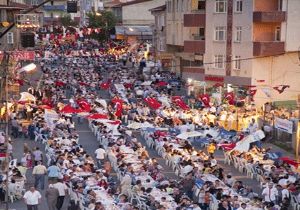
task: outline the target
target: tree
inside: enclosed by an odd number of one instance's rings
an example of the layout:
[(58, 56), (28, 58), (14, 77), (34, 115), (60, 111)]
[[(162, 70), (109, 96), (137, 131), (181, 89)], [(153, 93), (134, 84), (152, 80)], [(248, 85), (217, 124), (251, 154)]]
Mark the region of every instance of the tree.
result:
[(100, 13), (91, 13), (87, 14), (87, 15), (89, 19), (89, 27), (98, 28), (102, 29), (101, 30), (99, 34), (92, 34), (93, 38), (100, 40), (104, 40), (108, 38), (109, 33), (108, 32), (115, 27), (117, 20), (115, 16), (112, 12), (108, 11), (103, 11)]
[(73, 21), (70, 15), (71, 14), (65, 14), (61, 16), (60, 21), (61, 19), (61, 24), (66, 27), (71, 26), (75, 26), (77, 25), (75, 21)]

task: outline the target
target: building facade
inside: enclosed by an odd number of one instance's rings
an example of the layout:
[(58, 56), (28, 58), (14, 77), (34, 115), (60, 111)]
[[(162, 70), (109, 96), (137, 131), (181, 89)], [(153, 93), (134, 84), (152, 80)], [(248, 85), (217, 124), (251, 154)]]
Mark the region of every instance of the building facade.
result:
[[(300, 91), (300, 85), (297, 81), (295, 75), (300, 73), (298, 53), (300, 44), (300, 20), (300, 1), (294, 0), (166, 0), (167, 20), (166, 26), (167, 34), (167, 51), (173, 53), (173, 70), (181, 74), (183, 78), (195, 81), (195, 85), (203, 84), (209, 87), (217, 83), (239, 86), (252, 86), (258, 89), (254, 99), (259, 105), (267, 101), (286, 100), (296, 100)], [(273, 88), (282, 85), (291, 85), (281, 94)]]

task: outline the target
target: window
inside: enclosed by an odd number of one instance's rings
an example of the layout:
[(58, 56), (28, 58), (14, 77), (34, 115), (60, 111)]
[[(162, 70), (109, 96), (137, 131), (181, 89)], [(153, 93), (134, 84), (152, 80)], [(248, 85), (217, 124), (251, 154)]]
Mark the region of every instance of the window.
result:
[(176, 7), (176, 12), (179, 12), (180, 10), (180, 4), (179, 6), (180, 2), (181, 1), (177, 0)]
[(13, 36), (13, 32), (8, 32), (7, 35), (7, 44), (13, 44), (14, 43)]
[(219, 26), (215, 28), (215, 41), (224, 41), (226, 37), (226, 27), (224, 26)]
[(241, 68), (241, 59), (240, 61), (241, 57), (242, 56), (235, 56), (234, 61), (234, 69), (236, 70), (240, 70)]
[(224, 69), (224, 62), (225, 58), (224, 60), (225, 56), (223, 55), (215, 55), (214, 60), (214, 67), (218, 69)]
[(198, 34), (195, 34), (194, 38), (196, 39), (194, 40), (205, 40), (205, 28), (201, 27), (200, 29), (199, 27)]
[(241, 26), (237, 26), (236, 28), (235, 41), (236, 42), (241, 42), (242, 38), (242, 27)]
[(275, 41), (281, 41), (281, 29), (279, 25), (277, 28), (276, 26), (275, 33)]
[(278, 11), (282, 11), (283, 9), (283, 0), (278, 0)]
[(226, 13), (227, 9), (226, 6), (227, 0), (214, 0), (216, 1), (215, 4), (215, 12), (218, 13)]
[(206, 6), (206, 1), (204, 0), (198, 0), (198, 5), (197, 9), (200, 10), (205, 10)]
[(241, 13), (243, 10), (243, 0), (236, 0), (235, 11), (236, 12)]

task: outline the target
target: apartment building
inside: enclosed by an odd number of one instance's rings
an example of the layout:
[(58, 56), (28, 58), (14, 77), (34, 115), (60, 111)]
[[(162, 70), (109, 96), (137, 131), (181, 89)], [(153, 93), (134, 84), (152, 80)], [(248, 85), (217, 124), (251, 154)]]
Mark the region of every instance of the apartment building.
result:
[(167, 52), (166, 37), (166, 13), (166, 5), (163, 5), (158, 7), (151, 9), (150, 10), (155, 19), (155, 24), (153, 30), (153, 46), (155, 50), (155, 57), (161, 61), (163, 68), (170, 68), (172, 59), (172, 54), (171, 54)]
[[(6, 27), (4, 23), (8, 23), (10, 24), (14, 22), (15, 20), (14, 18), (15, 14), (19, 14), (21, 9), (22, 10), (28, 8), (24, 1), (19, 0), (17, 1), (13, 1), (8, 5), (6, 0), (0, 0), (0, 33), (1, 33), (6, 30)], [(20, 30), (15, 27), (14, 28), (10, 30), (7, 34), (2, 37), (0, 41), (0, 49), (3, 50), (10, 50), (15, 49), (21, 46), (20, 41)]]
[[(194, 82), (195, 87), (202, 83), (208, 87), (220, 82), (225, 85), (250, 86), (256, 86), (257, 90), (255, 100), (258, 105), (268, 101), (297, 100), (300, 90), (300, 84), (297, 80), (300, 70), (298, 54), (300, 47), (300, 1), (296, 0), (167, 0), (167, 50), (173, 54), (173, 70), (181, 74), (184, 78)], [(282, 85), (290, 85), (282, 94), (273, 88)]]

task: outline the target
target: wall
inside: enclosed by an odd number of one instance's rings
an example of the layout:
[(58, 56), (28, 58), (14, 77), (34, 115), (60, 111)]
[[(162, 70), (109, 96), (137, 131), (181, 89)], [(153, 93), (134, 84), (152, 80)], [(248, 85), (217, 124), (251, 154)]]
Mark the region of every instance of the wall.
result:
[(286, 34), (286, 51), (298, 51), (300, 46), (300, 11), (300, 1), (298, 0), (288, 0), (287, 7), (287, 15)]
[(255, 0), (254, 7), (254, 11), (274, 11), (278, 10), (278, 0)]
[[(210, 63), (214, 62), (214, 55), (221, 54), (226, 55), (226, 40), (224, 41), (214, 41), (215, 31), (215, 27), (218, 26), (226, 26), (227, 24), (227, 13), (225, 13), (219, 14), (215, 13), (215, 1), (206, 1), (206, 21), (205, 42), (206, 47), (204, 58), (204, 63)], [(223, 69), (216, 69), (214, 68), (214, 64), (208, 64), (204, 66), (205, 68), (205, 74), (220, 75), (225, 75), (225, 68)]]
[(273, 23), (274, 24), (268, 23), (254, 23), (253, 26), (253, 41), (274, 41), (275, 39), (275, 30), (277, 26), (281, 27), (281, 24)]
[[(252, 34), (253, 26), (252, 28), (253, 8), (253, 1), (251, 0), (247, 0), (249, 1), (243, 1), (243, 11), (244, 12), (240, 13), (233, 12), (233, 33), (232, 52), (233, 56), (232, 57), (234, 60), (234, 56), (241, 56), (241, 59), (250, 58), (254, 55), (252, 50), (253, 46), (252, 41)], [(251, 77), (252, 71), (252, 67), (251, 60), (242, 60), (241, 63), (241, 70), (234, 70), (234, 63), (232, 63), (232, 68), (231, 75), (234, 76), (247, 77)], [(236, 36), (235, 31), (236, 33), (236, 27), (238, 26), (242, 26), (242, 38), (240, 43), (238, 43), (234, 41)], [(234, 6), (234, 10), (235, 12), (235, 8)]]
[[(253, 65), (252, 84), (254, 85), (258, 85), (258, 90), (255, 99), (256, 103), (261, 105), (265, 102), (272, 101), (297, 100), (298, 95), (300, 91), (300, 85), (299, 81), (300, 75), (300, 69), (298, 57), (298, 53), (287, 53), (285, 55), (267, 58), (261, 58), (253, 60), (252, 65)], [(282, 94), (280, 94), (272, 88), (278, 85), (290, 85), (290, 88), (286, 89)], [(271, 98), (269, 98), (260, 90), (264, 87), (269, 87), (271, 91)], [(257, 80), (266, 80), (263, 83), (257, 82)]]
[(164, 2), (160, 0), (153, 0), (151, 1), (145, 2), (131, 5), (123, 6), (122, 9), (122, 20), (124, 25), (149, 25), (154, 24), (154, 17), (149, 10), (156, 7), (163, 5)]

